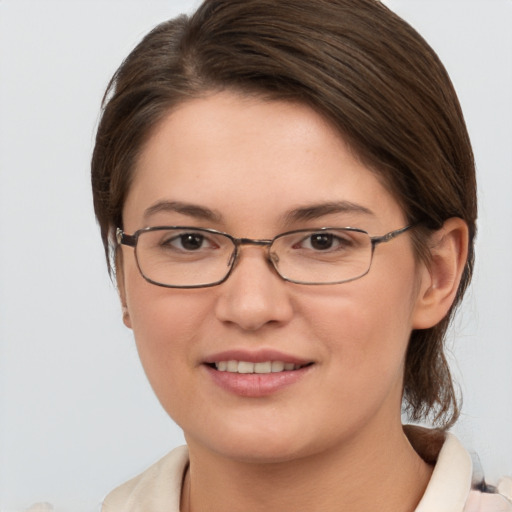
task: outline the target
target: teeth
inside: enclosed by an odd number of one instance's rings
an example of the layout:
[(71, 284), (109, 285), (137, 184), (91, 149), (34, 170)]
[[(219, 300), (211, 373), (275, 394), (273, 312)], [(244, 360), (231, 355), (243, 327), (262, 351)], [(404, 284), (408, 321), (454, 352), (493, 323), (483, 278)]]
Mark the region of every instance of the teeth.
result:
[(255, 365), (256, 364), (249, 362), (240, 361), (238, 364), (238, 373), (248, 374), (249, 373), (254, 373), (255, 367), (254, 369)]
[(262, 374), (275, 373), (285, 371), (290, 371), (300, 369), (302, 366), (298, 364), (290, 363), (285, 363), (281, 361), (268, 361), (255, 363), (251, 362), (231, 360), (229, 361), (220, 361), (215, 363), (215, 366), (218, 371), (225, 371), (233, 373), (250, 374), (256, 373), (257, 374)]
[(271, 364), (271, 371), (274, 372), (281, 372), (283, 371), (285, 367), (285, 363), (284, 363), (280, 361), (273, 361)]
[(260, 362), (254, 364), (254, 372), (260, 374), (271, 373), (271, 367), (272, 363), (270, 362)]
[(230, 372), (238, 372), (238, 362), (236, 361), (228, 361), (227, 364), (227, 371)]

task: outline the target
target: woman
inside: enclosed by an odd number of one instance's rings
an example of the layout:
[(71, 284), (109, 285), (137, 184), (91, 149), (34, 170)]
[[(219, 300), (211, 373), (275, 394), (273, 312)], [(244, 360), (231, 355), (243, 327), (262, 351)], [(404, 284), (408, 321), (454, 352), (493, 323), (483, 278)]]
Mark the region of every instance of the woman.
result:
[[(446, 431), (458, 418), (457, 400), (443, 349), (444, 331), (471, 278), (476, 214), (476, 186), (471, 147), (456, 95), (438, 57), (412, 28), (378, 2), (371, 0), (304, 1), (206, 1), (190, 19), (182, 17), (160, 25), (141, 42), (117, 71), (107, 92), (92, 162), (94, 203), (109, 263), (115, 271), (126, 325), (133, 329), (142, 365), (163, 407), (184, 431), (188, 446), (174, 451), (140, 476), (118, 488), (105, 500), (104, 511), (172, 511), (345, 510), (419, 511), (510, 510), (511, 503), (482, 484), (471, 492), (472, 462), (462, 445)], [(430, 420), (437, 430), (401, 426), (402, 407), (412, 420)]]

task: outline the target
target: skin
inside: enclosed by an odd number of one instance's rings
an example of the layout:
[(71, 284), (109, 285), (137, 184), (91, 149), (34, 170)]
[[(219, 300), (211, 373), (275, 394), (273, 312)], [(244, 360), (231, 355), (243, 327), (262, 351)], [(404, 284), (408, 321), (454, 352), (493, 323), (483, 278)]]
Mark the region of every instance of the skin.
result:
[[(431, 326), (442, 318), (453, 299), (464, 258), (465, 223), (452, 218), (435, 237), (432, 264), (429, 270), (415, 258), (408, 233), (377, 247), (370, 272), (359, 280), (338, 285), (306, 286), (284, 282), (269, 265), (262, 247), (246, 246), (230, 278), (219, 286), (194, 290), (167, 289), (145, 282), (137, 269), (132, 248), (123, 246), (118, 278), (126, 325), (133, 329), (140, 357), (153, 389), (168, 414), (183, 428), (190, 451), (190, 468), (185, 481), (181, 510), (209, 511), (316, 510), (414, 510), (426, 486), (432, 469), (414, 452), (402, 430), (400, 412), (405, 351), (412, 329)], [(238, 237), (269, 238), (287, 230), (322, 226), (359, 227), (376, 236), (407, 225), (399, 204), (323, 118), (305, 105), (244, 97), (225, 91), (179, 105), (155, 130), (141, 154), (123, 212), (125, 231), (130, 234), (145, 226), (186, 225), (218, 229)], [(203, 363), (213, 354), (234, 348), (252, 352), (270, 348), (313, 363), (307, 373), (293, 384), (265, 397), (243, 397), (216, 386)], [(345, 200), (371, 211), (332, 212), (307, 219), (289, 219), (292, 210)], [(215, 212), (214, 218), (192, 209), (177, 211), (161, 208), (147, 216), (147, 209), (162, 201), (192, 204)]]

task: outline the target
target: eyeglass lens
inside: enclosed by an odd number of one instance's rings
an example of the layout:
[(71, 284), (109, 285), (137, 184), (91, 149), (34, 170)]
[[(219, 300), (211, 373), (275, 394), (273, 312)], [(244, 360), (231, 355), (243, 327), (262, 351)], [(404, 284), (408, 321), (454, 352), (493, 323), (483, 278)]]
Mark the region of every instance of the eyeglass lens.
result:
[[(191, 228), (167, 228), (141, 231), (138, 236), (136, 250), (137, 261), (142, 275), (148, 280), (159, 285), (173, 287), (191, 287), (212, 285), (223, 281), (229, 273), (235, 261), (234, 254), (242, 243), (225, 234), (213, 231)], [(372, 240), (365, 231), (346, 229), (301, 230), (278, 235), (268, 246), (269, 258), (281, 277), (290, 281), (306, 284), (325, 284), (342, 282), (356, 279), (368, 272), (372, 257)]]

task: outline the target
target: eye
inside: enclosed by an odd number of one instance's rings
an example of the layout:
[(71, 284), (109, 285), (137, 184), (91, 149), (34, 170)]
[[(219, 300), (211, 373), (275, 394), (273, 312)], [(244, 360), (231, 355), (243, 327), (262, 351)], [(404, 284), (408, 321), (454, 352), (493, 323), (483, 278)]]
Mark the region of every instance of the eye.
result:
[(346, 248), (352, 246), (352, 241), (350, 238), (329, 232), (319, 232), (310, 234), (297, 244), (296, 244), (295, 248), (299, 248), (317, 251), (323, 251), (336, 250)]
[(309, 237), (309, 244), (313, 249), (318, 250), (324, 250), (331, 249), (335, 242), (333, 234), (327, 233), (317, 233), (319, 234), (314, 234)]
[(174, 233), (167, 238), (163, 239), (160, 244), (162, 247), (177, 250), (195, 252), (216, 247), (216, 244), (206, 236), (200, 233), (188, 232), (178, 234)]
[(205, 240), (204, 236), (194, 233), (189, 233), (178, 236), (178, 239), (182, 247), (187, 250), (196, 250), (200, 249), (203, 245)]

